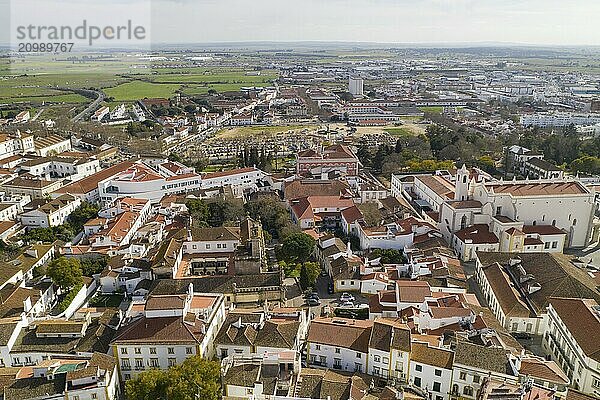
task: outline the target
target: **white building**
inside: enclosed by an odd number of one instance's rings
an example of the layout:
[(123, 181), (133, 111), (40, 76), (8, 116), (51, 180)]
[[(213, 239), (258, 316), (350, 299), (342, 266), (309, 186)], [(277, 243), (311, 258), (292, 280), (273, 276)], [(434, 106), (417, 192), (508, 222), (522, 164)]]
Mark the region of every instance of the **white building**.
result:
[(207, 189), (218, 188), (230, 186), (233, 192), (235, 197), (241, 197), (246, 194), (257, 192), (267, 176), (265, 172), (257, 168), (251, 167), (225, 171), (202, 174), (201, 189)]
[(72, 212), (81, 205), (81, 200), (77, 197), (68, 194), (64, 194), (39, 207), (38, 209), (27, 212), (21, 214), (21, 220), (22, 224), (30, 228), (45, 228), (52, 227), (64, 224), (68, 219)]
[(348, 89), (349, 93), (353, 95), (354, 96), (363, 96), (364, 94), (364, 81), (362, 78), (349, 76), (349, 84)]
[(399, 319), (395, 318), (376, 318), (373, 327), (369, 343), (368, 358), (368, 374), (389, 379), (395, 379), (399, 382), (407, 382), (409, 368), (411, 345), (411, 339), (410, 328)]
[(542, 345), (545, 352), (558, 364), (571, 380), (571, 384), (578, 390), (595, 397), (600, 397), (600, 342), (596, 333), (600, 331), (600, 307), (597, 301), (589, 299), (557, 298), (551, 298), (548, 307), (548, 325), (543, 337)]
[(428, 343), (413, 342), (410, 357), (409, 384), (420, 389), (429, 395), (431, 399), (440, 400), (448, 400), (452, 381), (454, 353), (448, 350), (432, 347)]
[(369, 342), (374, 321), (352, 320), (341, 318), (316, 318), (310, 324), (307, 341), (307, 354), (309, 367), (319, 367), (330, 368), (350, 372), (367, 372)]
[(585, 114), (569, 113), (563, 113), (558, 112), (554, 113), (539, 113), (522, 115), (520, 118), (521, 125), (526, 126), (549, 127), (563, 127), (571, 125), (594, 125), (600, 123), (600, 115), (589, 113)]
[(191, 282), (188, 293), (183, 295), (150, 296), (145, 304), (143, 315), (125, 326), (119, 333), (112, 343), (113, 352), (118, 361), (121, 376), (123, 380), (129, 380), (145, 370), (153, 368), (165, 369), (181, 363), (187, 358), (197, 355), (210, 359), (214, 354), (213, 341), (225, 318), (225, 302), (222, 294), (204, 293), (194, 293)]

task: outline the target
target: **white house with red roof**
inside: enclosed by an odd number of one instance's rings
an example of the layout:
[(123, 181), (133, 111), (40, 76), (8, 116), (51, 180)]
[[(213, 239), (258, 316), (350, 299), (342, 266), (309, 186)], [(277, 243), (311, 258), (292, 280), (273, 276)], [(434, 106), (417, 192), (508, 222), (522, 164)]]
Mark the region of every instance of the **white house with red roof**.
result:
[(353, 176), (358, 174), (360, 166), (360, 161), (351, 149), (345, 145), (337, 144), (325, 148), (321, 150), (306, 150), (297, 154), (297, 173), (301, 175), (308, 175), (312, 169), (323, 167), (338, 171), (344, 175)]

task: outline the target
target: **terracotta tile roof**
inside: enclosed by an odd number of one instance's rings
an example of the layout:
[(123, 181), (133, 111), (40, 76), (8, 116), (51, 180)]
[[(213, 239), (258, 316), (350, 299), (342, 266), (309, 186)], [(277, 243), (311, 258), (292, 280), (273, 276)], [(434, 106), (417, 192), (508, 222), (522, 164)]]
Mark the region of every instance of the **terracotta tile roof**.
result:
[(576, 390), (572, 388), (568, 388), (568, 391), (565, 400), (597, 400), (598, 398), (592, 395), (586, 394), (582, 392)]
[(224, 240), (229, 241), (240, 240), (240, 235), (239, 228), (231, 227), (209, 227), (207, 228), (191, 228), (192, 236), (194, 241), (215, 241)]
[(399, 302), (420, 303), (424, 301), (426, 297), (430, 297), (432, 293), (429, 285), (427, 282), (417, 281), (399, 280), (396, 281), (398, 288)]
[(477, 225), (470, 226), (455, 232), (456, 237), (464, 243), (468, 240), (470, 240), (472, 244), (494, 244), (499, 243), (498, 237), (493, 233), (489, 231), (489, 227), (484, 224), (475, 224)]
[(389, 352), (390, 348), (410, 352), (411, 348), (411, 332), (407, 325), (398, 318), (376, 318), (374, 323), (369, 342), (369, 347), (382, 351)]
[(557, 383), (560, 385), (569, 384), (569, 379), (554, 361), (549, 361), (535, 357), (526, 357), (521, 359), (521, 363), (519, 373), (522, 375), (529, 376), (535, 379), (539, 379), (550, 382)]
[(586, 194), (590, 193), (588, 189), (578, 182), (573, 181), (565, 182), (549, 182), (537, 183), (505, 183), (501, 184), (495, 183), (491, 183), (485, 184), (485, 187), (489, 189), (493, 189), (495, 193), (503, 193), (510, 194), (517, 197), (536, 196), (570, 195)]
[(348, 186), (346, 183), (339, 180), (330, 180), (326, 181), (316, 180), (295, 180), (284, 185), (284, 198), (288, 200), (293, 199), (317, 195), (326, 196), (338, 196), (348, 190)]
[(523, 232), (527, 234), (531, 234), (536, 233), (542, 235), (551, 235), (562, 234), (566, 235), (567, 233), (561, 229), (555, 226), (551, 225), (523, 225)]
[(202, 333), (201, 322), (197, 321), (195, 325), (188, 324), (184, 322), (182, 317), (174, 316), (176, 317), (165, 317), (149, 318), (143, 317), (121, 329), (119, 333), (113, 342), (117, 344), (126, 343), (159, 343), (163, 344), (174, 343), (182, 343), (197, 344), (202, 338)]
[(114, 176), (119, 173), (124, 171), (134, 165), (134, 162), (126, 161), (102, 170), (92, 175), (58, 189), (53, 193), (86, 194), (98, 188), (98, 183)]
[(561, 298), (551, 298), (550, 303), (578, 344), (587, 356), (600, 363), (600, 342), (597, 335), (589, 334), (592, 332), (600, 333), (600, 307), (596, 301), (589, 299)]
[(369, 321), (353, 320), (341, 318), (316, 318), (310, 324), (307, 341), (311, 343), (324, 344), (350, 349), (361, 352), (367, 353), (370, 335), (373, 325), (373, 321)]
[(412, 350), (410, 355), (411, 361), (446, 369), (453, 369), (454, 353), (450, 351), (432, 347), (426, 344), (416, 342), (412, 344)]
[(342, 215), (346, 222), (348, 223), (352, 223), (363, 218), (364, 218), (362, 213), (358, 207), (354, 205), (354, 206), (347, 208), (346, 209), (342, 211)]
[(202, 175), (202, 179), (213, 179), (241, 174), (251, 173), (252, 172), (259, 171), (259, 169), (252, 167), (247, 167), (245, 168), (235, 169), (231, 170), (208, 173)]
[(510, 279), (500, 264), (495, 263), (483, 267), (483, 271), (504, 314), (508, 317), (529, 317), (531, 313), (525, 303), (521, 300), (519, 295), (515, 288), (511, 284)]
[(462, 340), (458, 340), (455, 351), (454, 363), (472, 367), (487, 371), (492, 371), (504, 374), (513, 375), (510, 369), (506, 350), (500, 347), (490, 347), (482, 346)]
[(417, 180), (421, 182), (439, 196), (443, 198), (450, 199), (454, 199), (454, 186), (450, 182), (443, 178), (439, 176), (425, 175), (419, 175), (415, 176), (415, 180)]
[(184, 295), (169, 295), (161, 296), (155, 295), (153, 296), (149, 296), (145, 306), (145, 310), (149, 311), (154, 310), (172, 310), (183, 309), (185, 304), (186, 298)]
[[(597, 283), (587, 272), (573, 265), (568, 256), (561, 254), (537, 253), (510, 253), (478, 252), (478, 257), (484, 266), (496, 262), (500, 263), (506, 272), (514, 277), (511, 281), (511, 287), (520, 286), (523, 293), (527, 293), (528, 302), (537, 314), (543, 313), (547, 306), (550, 297), (581, 298), (590, 298), (600, 302), (600, 293), (597, 289)], [(532, 293), (528, 293), (528, 286), (531, 282), (538, 284), (539, 288)], [(510, 259), (520, 259), (522, 270), (516, 265), (508, 266)], [(529, 279), (520, 284), (519, 279), (523, 270)]]
[(452, 201), (448, 203), (449, 205), (455, 209), (480, 208), (481, 208), (483, 204), (479, 201), (473, 200), (465, 200), (463, 201)]

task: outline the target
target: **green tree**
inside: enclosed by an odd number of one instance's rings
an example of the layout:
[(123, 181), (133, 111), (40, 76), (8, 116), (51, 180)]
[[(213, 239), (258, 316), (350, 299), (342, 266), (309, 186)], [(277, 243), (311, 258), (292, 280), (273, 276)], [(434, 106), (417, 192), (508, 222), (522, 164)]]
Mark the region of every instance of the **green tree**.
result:
[(79, 260), (75, 258), (60, 257), (60, 258), (54, 260), (49, 263), (46, 274), (51, 278), (54, 283), (64, 290), (68, 290), (83, 282), (82, 275), (83, 274), (81, 264)]
[(130, 400), (161, 400), (166, 398), (166, 391), (168, 383), (168, 371), (164, 371), (156, 369), (151, 369), (140, 374), (134, 379), (128, 380), (125, 385), (126, 398)]
[(319, 264), (314, 262), (306, 262), (302, 264), (300, 271), (299, 282), (302, 288), (305, 290), (311, 287), (314, 287), (317, 279), (319, 275), (321, 269)]
[(83, 259), (79, 262), (81, 263), (82, 275), (90, 277), (103, 271), (106, 267), (108, 263), (108, 256), (101, 256), (103, 257), (87, 258)]
[(315, 240), (310, 236), (301, 232), (293, 233), (286, 237), (283, 242), (280, 250), (280, 254), (284, 261), (289, 262), (294, 262), (303, 263), (307, 261), (312, 254), (315, 244)]
[(253, 219), (261, 221), (264, 231), (269, 232), (273, 238), (283, 238), (285, 231), (293, 225), (289, 213), (281, 201), (273, 197), (261, 197), (260, 199), (248, 201), (245, 206), (245, 210)]
[(588, 155), (584, 155), (584, 156), (576, 159), (570, 164), (570, 168), (573, 173), (582, 173), (595, 175), (600, 174), (600, 158)]
[(406, 261), (401, 251), (393, 249), (376, 249), (371, 252), (370, 258), (375, 258), (380, 257), (381, 264), (400, 264)]
[(83, 202), (80, 206), (73, 211), (69, 217), (69, 222), (74, 232), (79, 232), (83, 229), (83, 225), (88, 221), (98, 216), (99, 207), (91, 203), (87, 202)]
[(185, 360), (182, 364), (172, 367), (166, 371), (152, 369), (139, 374), (136, 378), (127, 381), (125, 387), (126, 399), (131, 400), (189, 400), (196, 399), (217, 400), (221, 398), (220, 372), (220, 363), (203, 359), (197, 355)]

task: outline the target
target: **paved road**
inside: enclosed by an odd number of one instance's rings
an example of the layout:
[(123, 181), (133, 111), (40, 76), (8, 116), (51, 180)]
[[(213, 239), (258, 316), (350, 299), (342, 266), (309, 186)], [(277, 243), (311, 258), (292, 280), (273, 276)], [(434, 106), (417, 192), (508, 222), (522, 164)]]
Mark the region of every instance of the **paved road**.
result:
[(101, 91), (88, 91), (86, 92), (95, 93), (97, 97), (93, 102), (89, 104), (87, 108), (72, 119), (72, 122), (78, 122), (91, 116), (96, 110), (104, 100), (107, 96)]
[[(342, 293), (328, 294), (328, 285), (331, 279), (328, 277), (319, 276), (316, 283), (316, 292), (320, 298), (322, 304), (318, 306), (311, 307), (311, 311), (317, 316), (321, 315), (321, 310), (328, 304), (332, 309), (337, 307), (341, 304), (339, 299)], [(368, 304), (368, 298), (361, 295), (361, 294), (354, 292), (350, 293), (355, 297), (354, 305), (363, 304)]]
[(89, 98), (95, 97), (95, 99), (79, 114), (72, 118), (72, 122), (78, 122), (91, 116), (105, 99), (106, 98), (106, 94), (100, 90), (76, 89), (64, 87), (55, 87), (49, 86), (50, 89), (74, 93)]

